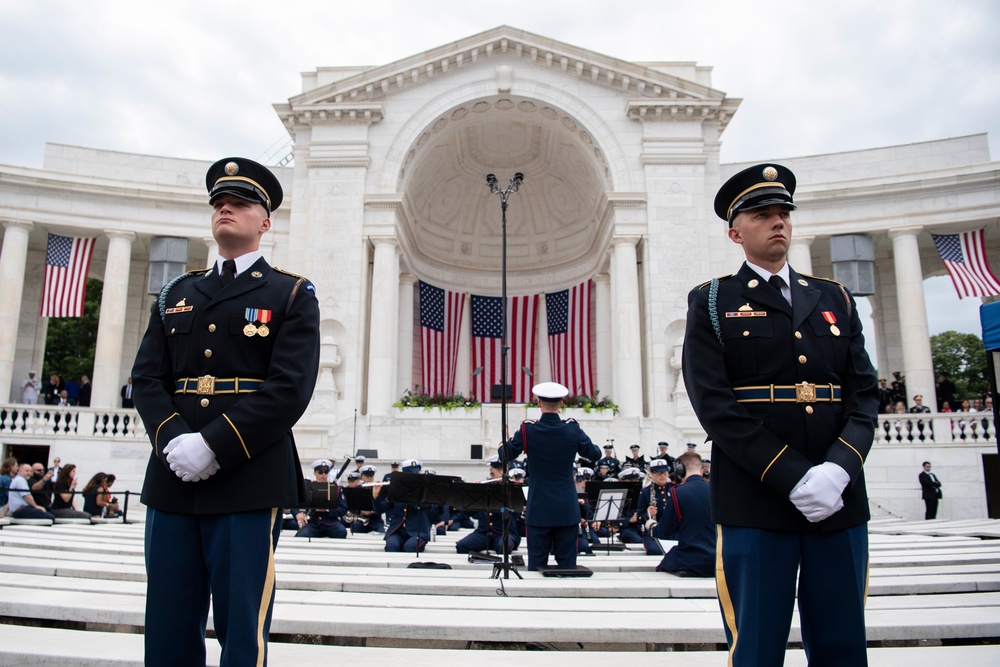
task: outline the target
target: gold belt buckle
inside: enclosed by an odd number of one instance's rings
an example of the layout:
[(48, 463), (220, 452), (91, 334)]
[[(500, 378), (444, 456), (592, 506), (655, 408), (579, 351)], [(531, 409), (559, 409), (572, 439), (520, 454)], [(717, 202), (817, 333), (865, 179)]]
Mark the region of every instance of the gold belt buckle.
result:
[(215, 377), (211, 376), (203, 376), (198, 378), (197, 379), (197, 395), (214, 395)]
[(816, 385), (810, 383), (804, 382), (795, 385), (796, 393), (796, 403), (807, 403), (816, 402)]

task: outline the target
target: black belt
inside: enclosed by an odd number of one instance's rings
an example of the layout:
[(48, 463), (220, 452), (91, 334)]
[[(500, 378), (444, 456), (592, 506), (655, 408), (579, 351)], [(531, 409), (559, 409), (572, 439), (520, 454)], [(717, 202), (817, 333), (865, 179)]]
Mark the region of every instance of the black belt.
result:
[(820, 385), (803, 382), (795, 385), (773, 385), (738, 387), (733, 389), (736, 396), (737, 402), (753, 402), (776, 403), (783, 402), (802, 403), (825, 402), (841, 402), (841, 386), (832, 384)]
[(263, 384), (263, 380), (246, 378), (216, 378), (212, 376), (205, 376), (198, 378), (183, 378), (176, 380), (175, 393), (184, 394), (210, 395), (229, 394), (241, 394), (254, 392)]

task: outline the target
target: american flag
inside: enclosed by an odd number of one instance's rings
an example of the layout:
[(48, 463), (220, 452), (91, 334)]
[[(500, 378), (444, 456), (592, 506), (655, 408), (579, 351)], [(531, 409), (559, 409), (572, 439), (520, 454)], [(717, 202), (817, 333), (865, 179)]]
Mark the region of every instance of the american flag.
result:
[(40, 312), (41, 317), (83, 317), (86, 282), (96, 238), (73, 238), (48, 234), (45, 274)]
[(432, 395), (441, 395), (450, 396), (454, 394), (456, 364), (464, 298), (464, 294), (445, 290), (420, 281), (420, 310), (423, 392)]
[(569, 289), (546, 295), (547, 326), (550, 355), (551, 377), (568, 388), (571, 395), (593, 396), (593, 379), (591, 367), (591, 281), (588, 280)]
[(950, 235), (932, 235), (937, 250), (951, 278), (960, 298), (1000, 295), (1000, 283), (990, 269), (985, 249), (985, 236), (983, 228), (979, 230)]
[[(482, 402), (491, 402), (491, 386), (501, 383), (501, 297), (471, 296), (472, 339), (473, 397)], [(524, 403), (529, 401), (535, 364), (536, 323), (537, 316), (538, 295), (508, 298), (507, 324), (508, 328), (508, 368), (507, 379), (512, 388), (512, 402)], [(531, 374), (524, 372), (526, 367)]]

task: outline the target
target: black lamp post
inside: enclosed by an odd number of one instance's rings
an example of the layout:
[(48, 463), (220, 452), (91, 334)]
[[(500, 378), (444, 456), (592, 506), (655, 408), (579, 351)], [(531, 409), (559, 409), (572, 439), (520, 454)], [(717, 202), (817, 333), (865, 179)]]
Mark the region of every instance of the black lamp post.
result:
[[(501, 311), (501, 363), (500, 386), (501, 408), (501, 445), (506, 444), (508, 437), (508, 376), (507, 369), (508, 351), (506, 307), (507, 303), (507, 240), (506, 217), (509, 195), (518, 190), (524, 179), (523, 173), (517, 172), (510, 180), (507, 189), (501, 189), (494, 174), (487, 174), (486, 179), (491, 194), (497, 194), (501, 197), (502, 217)], [(503, 519), (502, 545), (503, 555), (503, 562), (495, 564), (493, 576), (499, 576), (501, 569), (504, 578), (508, 578), (511, 569), (508, 536), (511, 512), (510, 487), (508, 476), (508, 464), (502, 445), (500, 451), (504, 505), (502, 509)], [(515, 573), (520, 579), (520, 574), (514, 569)]]

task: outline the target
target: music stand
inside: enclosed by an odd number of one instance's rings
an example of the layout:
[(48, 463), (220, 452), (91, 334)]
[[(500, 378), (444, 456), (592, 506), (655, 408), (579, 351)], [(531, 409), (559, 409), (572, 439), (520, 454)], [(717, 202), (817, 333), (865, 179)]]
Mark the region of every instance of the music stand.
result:
[(591, 481), (586, 483), (585, 488), (591, 503), (595, 509), (594, 521), (598, 521), (609, 527), (607, 543), (594, 545), (593, 548), (608, 551), (621, 551), (627, 548), (624, 543), (614, 543), (609, 524), (622, 518), (634, 507), (638, 506), (638, 501), (641, 490), (641, 485), (627, 482), (613, 482)]
[[(348, 511), (357, 515), (359, 519), (362, 518), (362, 512), (374, 512), (374, 499), (372, 487), (359, 487), (343, 487), (342, 490), (348, 507)], [(369, 515), (370, 520), (373, 515)], [(353, 525), (348, 528), (354, 528)]]
[[(525, 505), (525, 500), (523, 494), (511, 494), (511, 503), (512, 507), (505, 509), (504, 498), (504, 487), (498, 483), (476, 483), (460, 482), (452, 485), (448, 503), (450, 507), (461, 510), (493, 512), (500, 511), (505, 522), (509, 521), (512, 512), (523, 512)], [(490, 555), (489, 542), (488, 538), (486, 552), (470, 551), (469, 558), (470, 562), (487, 562), (494, 563), (494, 573), (492, 578), (497, 578), (502, 561), (502, 557)], [(513, 556), (514, 565), (524, 565), (523, 559), (518, 556)], [(514, 568), (515, 573), (520, 578), (522, 577)]]
[[(454, 483), (462, 481), (460, 477), (396, 471), (390, 474), (387, 501), (392, 502), (397, 502), (417, 504), (418, 510), (418, 522), (421, 522), (425, 504), (438, 505), (446, 505), (448, 500), (450, 488)], [(420, 551), (416, 551), (418, 559)]]

